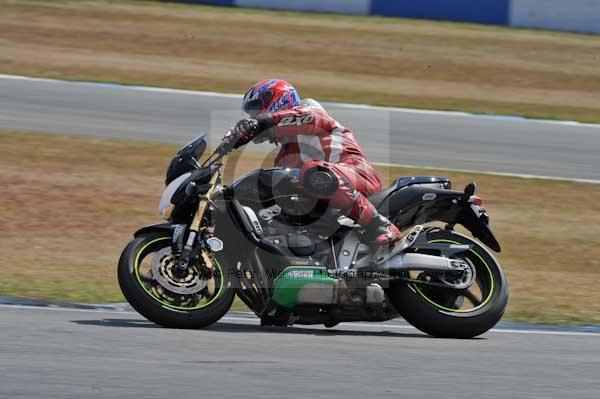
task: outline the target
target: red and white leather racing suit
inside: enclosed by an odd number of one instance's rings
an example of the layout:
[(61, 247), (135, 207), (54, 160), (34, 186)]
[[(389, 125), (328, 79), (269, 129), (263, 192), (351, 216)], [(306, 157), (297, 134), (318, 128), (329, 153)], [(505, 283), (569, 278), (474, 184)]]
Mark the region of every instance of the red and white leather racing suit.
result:
[(351, 131), (336, 121), (315, 100), (306, 100), (299, 106), (275, 112), (270, 115), (275, 137), (282, 143), (282, 147), (275, 160), (275, 166), (296, 168), (300, 168), (300, 180), (303, 185), (304, 174), (310, 169), (318, 167), (328, 169), (338, 178), (339, 183), (337, 191), (329, 195), (311, 193), (322, 198), (328, 198), (333, 206), (339, 208), (361, 225), (367, 225), (378, 212), (365, 196), (381, 190), (382, 186), (379, 174), (368, 161)]

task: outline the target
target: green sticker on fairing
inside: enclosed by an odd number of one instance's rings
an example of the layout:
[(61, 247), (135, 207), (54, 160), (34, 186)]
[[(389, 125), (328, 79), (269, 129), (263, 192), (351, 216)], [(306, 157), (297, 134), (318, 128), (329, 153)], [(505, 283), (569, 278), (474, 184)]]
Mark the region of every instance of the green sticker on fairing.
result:
[(321, 286), (325, 289), (335, 284), (336, 280), (328, 276), (326, 267), (310, 266), (292, 266), (287, 268), (275, 279), (274, 286), (274, 293), (272, 299), (280, 306), (290, 309), (294, 308), (298, 302), (298, 296), (301, 290), (308, 285), (312, 288)]

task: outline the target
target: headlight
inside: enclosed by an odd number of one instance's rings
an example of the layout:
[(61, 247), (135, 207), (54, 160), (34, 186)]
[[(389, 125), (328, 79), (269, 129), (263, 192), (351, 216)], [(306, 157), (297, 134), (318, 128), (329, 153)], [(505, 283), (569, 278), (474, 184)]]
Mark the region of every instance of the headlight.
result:
[(179, 188), (190, 176), (192, 172), (188, 172), (178, 177), (171, 182), (165, 189), (161, 198), (159, 206), (159, 212), (162, 217), (168, 220), (174, 207), (174, 206), (171, 202), (172, 198), (175, 193)]

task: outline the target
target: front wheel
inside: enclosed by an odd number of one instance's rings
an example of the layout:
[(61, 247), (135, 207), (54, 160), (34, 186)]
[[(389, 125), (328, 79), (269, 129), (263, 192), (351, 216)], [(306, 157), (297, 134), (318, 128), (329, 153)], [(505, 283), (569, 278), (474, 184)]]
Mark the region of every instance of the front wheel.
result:
[(174, 328), (199, 328), (207, 326), (219, 320), (229, 310), (235, 295), (227, 273), (217, 259), (213, 258), (213, 267), (209, 269), (191, 265), (188, 274), (184, 277), (178, 278), (173, 275), (172, 270), (176, 260), (171, 251), (171, 236), (168, 232), (143, 234), (132, 240), (124, 250), (119, 260), (118, 271), (119, 284), (124, 295), (133, 308), (149, 320), (162, 326)]
[[(432, 336), (452, 338), (470, 338), (480, 335), (492, 328), (501, 318), (506, 308), (508, 300), (508, 283), (499, 263), (481, 244), (461, 234), (446, 230), (428, 231), (427, 238), (429, 243), (466, 244), (471, 246), (471, 250), (454, 255), (469, 265), (476, 277), (472, 285), (468, 289), (459, 290), (425, 285), (414, 282), (397, 281), (392, 283), (387, 291), (389, 297), (401, 316), (418, 329)], [(436, 278), (422, 274), (406, 276), (414, 280)]]

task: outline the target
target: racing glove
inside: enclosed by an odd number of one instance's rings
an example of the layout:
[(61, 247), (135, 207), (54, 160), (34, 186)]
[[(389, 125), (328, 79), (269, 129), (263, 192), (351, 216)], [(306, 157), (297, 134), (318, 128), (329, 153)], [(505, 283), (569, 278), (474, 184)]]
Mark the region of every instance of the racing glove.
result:
[(238, 148), (246, 144), (252, 140), (260, 131), (260, 123), (255, 119), (252, 118), (248, 119), (243, 119), (239, 121), (233, 129), (232, 134), (234, 135), (235, 141), (234, 148)]

